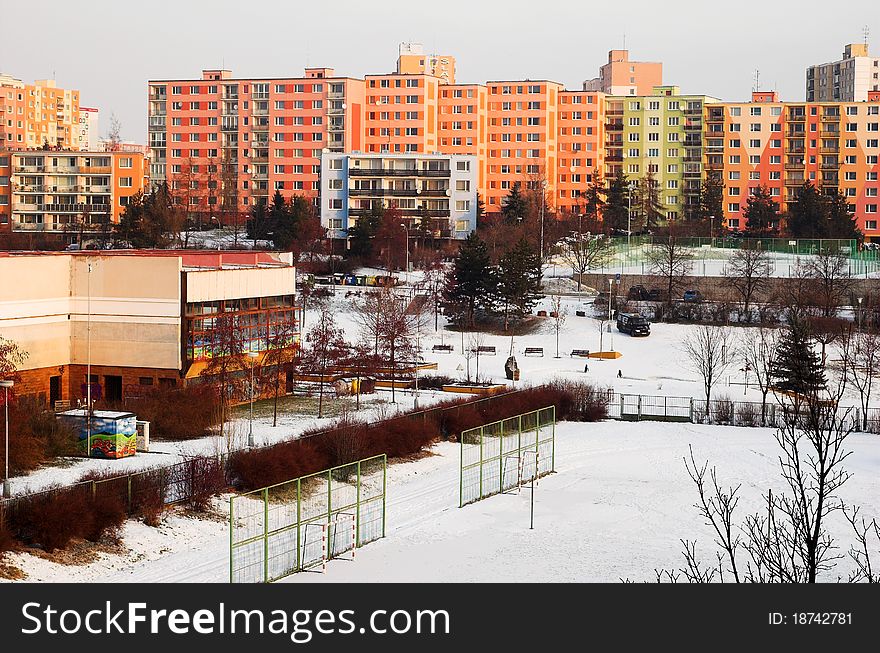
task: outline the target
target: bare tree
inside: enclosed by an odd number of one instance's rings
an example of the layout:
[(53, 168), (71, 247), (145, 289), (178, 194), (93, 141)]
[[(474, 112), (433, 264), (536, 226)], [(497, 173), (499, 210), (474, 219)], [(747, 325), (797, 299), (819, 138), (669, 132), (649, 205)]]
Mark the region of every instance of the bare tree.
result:
[[(871, 557), (871, 546), (875, 546), (880, 552), (880, 524), (875, 517), (870, 520), (859, 516), (860, 509), (856, 507), (844, 509), (847, 520), (853, 529), (856, 545), (850, 544), (849, 556), (855, 566), (854, 571), (849, 574), (848, 582), (852, 583), (857, 582), (880, 583), (880, 572), (872, 566)], [(869, 544), (869, 540), (873, 541), (873, 544)]]
[(421, 319), (421, 312), (408, 310), (407, 301), (396, 296), (390, 288), (383, 288), (381, 300), (383, 307), (378, 320), (378, 352), (390, 366), (391, 373), (392, 403), (396, 401), (395, 386), (398, 366), (401, 360), (413, 360), (417, 355), (417, 346), (416, 341)]
[(658, 579), (682, 577), (689, 582), (731, 579), (736, 582), (814, 583), (825, 573), (831, 571), (844, 556), (838, 553), (835, 540), (828, 531), (828, 522), (835, 512), (843, 512), (854, 528), (858, 547), (850, 546), (850, 556), (858, 567), (850, 576), (851, 581), (873, 578), (867, 541), (877, 522), (859, 521), (857, 508), (847, 508), (837, 493), (850, 476), (843, 465), (850, 453), (843, 447), (851, 429), (847, 411), (840, 411), (833, 394), (826, 398), (817, 394), (796, 398), (784, 406), (784, 425), (775, 433), (780, 452), (779, 465), (784, 488), (782, 492), (766, 491), (763, 510), (747, 516), (740, 525), (734, 520), (741, 486), (721, 488), (714, 467), (710, 471), (711, 486), (706, 479), (707, 464), (697, 464), (692, 452), (685, 465), (698, 490), (700, 502), (695, 506), (714, 531), (716, 549), (714, 562), (707, 566), (698, 559), (695, 541), (683, 541), (686, 565), (676, 572), (657, 572)]
[(225, 422), (228, 418), (230, 403), (240, 395), (243, 384), (242, 371), (248, 369), (246, 359), (242, 329), (237, 316), (222, 314), (215, 318), (210, 347), (210, 360), (200, 375), (215, 386), (219, 394), (219, 406), (220, 438), (223, 439)]
[(703, 384), (706, 400), (706, 417), (710, 415), (711, 392), (733, 360), (733, 351), (728, 351), (732, 342), (730, 330), (724, 327), (705, 325), (697, 328), (685, 338), (682, 347), (688, 366), (701, 377)]
[(319, 394), (318, 417), (323, 417), (323, 399), (327, 376), (338, 367), (339, 362), (345, 357), (346, 347), (342, 330), (337, 327), (331, 310), (325, 302), (320, 308), (320, 313), (316, 322), (306, 336), (306, 345), (303, 351), (303, 367), (309, 371), (319, 376)]
[(667, 307), (671, 308), (673, 299), (678, 290), (684, 285), (685, 279), (690, 273), (692, 268), (692, 254), (689, 249), (682, 244), (672, 232), (666, 238), (654, 243), (647, 253), (647, 258), (650, 265), (650, 273), (662, 278), (665, 284)]
[(766, 425), (767, 415), (767, 398), (772, 386), (775, 350), (779, 340), (779, 329), (771, 329), (763, 327), (742, 330), (739, 351), (742, 353), (747, 370), (753, 374), (762, 396), (761, 419), (762, 426)]
[(821, 362), (823, 367), (825, 367), (827, 357), (826, 353), (827, 347), (841, 338), (844, 332), (851, 326), (851, 322), (837, 317), (811, 316), (807, 318), (807, 323), (811, 337), (821, 345)]
[(28, 353), (19, 346), (16, 342), (4, 338), (0, 335), (0, 379), (5, 380), (10, 379), (14, 379), (18, 368), (28, 357)]
[(838, 351), (842, 360), (847, 362), (844, 367), (848, 375), (848, 380), (858, 392), (860, 401), (862, 431), (868, 431), (869, 406), (874, 382), (880, 375), (880, 336), (874, 333), (862, 332), (855, 332), (851, 329), (841, 336), (838, 346)]
[(267, 369), (272, 370), (272, 378), (274, 395), (273, 402), (273, 427), (277, 426), (278, 400), (282, 375), (293, 374), (300, 357), (300, 348), (296, 338), (297, 332), (295, 321), (290, 321), (272, 325), (267, 333), (266, 351), (261, 367), (261, 371)]
[(766, 251), (757, 247), (744, 245), (741, 249), (735, 251), (724, 270), (723, 277), (725, 284), (734, 289), (743, 302), (743, 312), (747, 322), (751, 322), (750, 305), (757, 294), (765, 291), (769, 285), (770, 265), (770, 259)]
[(388, 290), (383, 288), (367, 292), (363, 300), (355, 306), (356, 318), (360, 328), (361, 340), (372, 343), (372, 352), (374, 356), (378, 356), (379, 350), (379, 333), (388, 294)]
[(108, 151), (113, 152), (119, 151), (121, 144), (121, 133), (122, 125), (116, 114), (111, 112), (110, 121), (110, 126), (107, 139), (107, 147)]
[(843, 253), (833, 253), (825, 251), (811, 257), (805, 266), (808, 278), (812, 280), (812, 285), (820, 308), (824, 317), (831, 317), (835, 315), (840, 307), (847, 301), (856, 283), (849, 270), (848, 258)]
[(471, 379), (470, 374), (470, 357), (474, 357), (476, 364), (474, 382), (480, 384), (479, 366), (480, 356), (486, 341), (484, 332), (472, 332), (468, 334), (468, 342), (467, 349), (470, 356), (466, 355), (468, 365), (467, 370), (469, 384)]
[(225, 225), (232, 221), (234, 247), (238, 248), (241, 223), (241, 213), (239, 203), (238, 177), (237, 170), (237, 158), (234, 158), (232, 149), (226, 148), (223, 152), (220, 170), (220, 194), (221, 210)]
[(611, 240), (600, 234), (595, 236), (579, 233), (576, 237), (572, 237), (564, 247), (562, 255), (564, 260), (571, 266), (573, 275), (577, 280), (577, 288), (580, 293), (583, 276), (591, 270), (605, 266), (609, 263), (613, 255), (613, 246)]
[(554, 321), (554, 327), (556, 338), (556, 358), (560, 358), (559, 347), (559, 338), (560, 332), (565, 323), (567, 311), (563, 304), (561, 295), (553, 295), (550, 300), (551, 310), (551, 314)]

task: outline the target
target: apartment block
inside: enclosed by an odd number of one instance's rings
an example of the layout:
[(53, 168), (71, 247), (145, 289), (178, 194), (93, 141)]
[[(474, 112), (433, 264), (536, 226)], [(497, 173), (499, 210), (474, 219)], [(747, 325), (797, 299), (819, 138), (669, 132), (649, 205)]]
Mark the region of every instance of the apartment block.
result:
[(396, 72), (400, 74), (426, 74), (440, 79), (442, 84), (455, 84), (456, 66), (455, 56), (447, 55), (425, 55), (422, 43), (405, 42), (400, 44)]
[(346, 154), (325, 152), (322, 163), (322, 197), (321, 213), (322, 225), (329, 230), (331, 238), (344, 239), (357, 220), (379, 208), (397, 208), (409, 233), (431, 232), (435, 238), (463, 239), (476, 228), (477, 176), (477, 157), (470, 155), (359, 153)]
[(83, 225), (86, 231), (97, 231), (102, 224), (118, 222), (130, 197), (145, 189), (146, 171), (143, 154), (135, 152), (100, 152), (21, 150), (0, 150), (0, 233), (64, 233)]
[(585, 211), (583, 195), (586, 188), (593, 180), (593, 176), (604, 170), (604, 135), (603, 131), (605, 104), (603, 93), (581, 91), (561, 91), (558, 95), (558, 163), (556, 173), (556, 196), (554, 204), (557, 211), (576, 215)]
[(8, 75), (0, 74), (0, 148), (36, 149), (42, 147), (49, 147), (69, 150), (79, 148), (80, 98), (79, 91), (59, 88), (54, 80), (37, 80), (32, 86)]
[(364, 151), (371, 153), (429, 153), (438, 151), (439, 79), (425, 74), (389, 74), (385, 75), (368, 75), (365, 79), (366, 110), (365, 143)]
[(880, 57), (870, 56), (867, 43), (846, 45), (841, 59), (837, 61), (811, 66), (806, 70), (806, 102), (827, 102), (838, 101), (851, 102), (868, 101), (868, 92), (880, 90)]
[(472, 84), (451, 84), (441, 87), (438, 109), (439, 113), (439, 123), (438, 127), (439, 141), (438, 151), (447, 154), (477, 156), (477, 187), (482, 199), (486, 197), (487, 162), (487, 89), (484, 85)]
[(859, 226), (868, 239), (880, 238), (878, 227), (880, 140), (880, 93), (868, 102), (831, 102), (799, 103), (781, 102), (775, 92), (755, 92), (750, 103), (724, 102), (707, 106), (706, 118), (706, 168), (721, 174), (725, 185), (725, 214), (730, 229), (745, 229), (744, 213), (749, 195), (760, 185), (767, 186), (780, 205), (781, 211), (786, 211), (796, 198), (797, 189), (806, 182), (812, 183), (823, 193), (842, 191), (852, 205)]
[(99, 129), (99, 121), (100, 113), (98, 108), (80, 107), (80, 112), (79, 123), (77, 133), (77, 149), (84, 151), (95, 151), (99, 149), (98, 144), (100, 138)]
[(242, 216), (260, 197), (268, 199), (279, 189), (286, 198), (295, 194), (307, 196), (317, 205), (320, 182), (321, 155), (324, 149), (338, 152), (364, 149), (363, 126), (364, 81), (337, 76), (332, 68), (307, 68), (302, 78), (235, 79), (230, 70), (204, 70), (201, 79), (149, 81), (149, 146), (151, 150), (150, 180), (154, 184), (168, 182), (178, 203), (186, 206), (189, 213), (210, 212), (225, 216)]
[(488, 213), (500, 212), (505, 198), (515, 183), (519, 183), (524, 191), (541, 192), (548, 204), (552, 206), (556, 193), (556, 185), (559, 94), (565, 89), (560, 83), (544, 80), (521, 80), (517, 81), (493, 81), (487, 83), (488, 125), (488, 172), (484, 203)]
[(584, 82), (583, 91), (598, 91), (609, 95), (624, 96), (639, 96), (651, 94), (654, 88), (663, 85), (662, 74), (662, 62), (638, 62), (629, 60), (629, 50), (622, 49), (609, 51), (607, 63), (600, 67), (599, 77)]
[(704, 129), (703, 115), (705, 107), (717, 102), (715, 98), (699, 95), (682, 95), (676, 86), (661, 86), (655, 88), (651, 95), (632, 97), (606, 96), (605, 101), (605, 176), (614, 176), (621, 170), (636, 186), (651, 172), (657, 185), (662, 212), (669, 220), (689, 217), (698, 205), (701, 185), (703, 177)]

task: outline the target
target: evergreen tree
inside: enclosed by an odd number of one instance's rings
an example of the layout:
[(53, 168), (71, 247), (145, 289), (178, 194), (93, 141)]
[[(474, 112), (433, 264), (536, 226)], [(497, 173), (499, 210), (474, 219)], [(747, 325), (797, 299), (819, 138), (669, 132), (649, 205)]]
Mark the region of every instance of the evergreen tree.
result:
[(807, 181), (798, 188), (795, 201), (790, 203), (787, 220), (788, 233), (794, 238), (808, 238), (813, 239), (827, 237), (827, 223), (825, 211), (825, 202), (813, 182)]
[(767, 186), (761, 184), (749, 197), (743, 214), (746, 219), (746, 230), (753, 236), (766, 236), (775, 232), (779, 217), (779, 204), (773, 199)]
[(481, 221), (485, 214), (485, 204), (482, 198), (478, 192), (476, 198), (476, 212), (477, 224), (479, 225)]
[(608, 185), (605, 193), (606, 197), (603, 216), (608, 229), (627, 229), (629, 220), (629, 181), (623, 171), (618, 169), (617, 175), (606, 180)]
[(544, 296), (540, 294), (541, 278), (541, 267), (539, 254), (526, 239), (522, 238), (507, 252), (500, 258), (496, 291), (499, 306), (504, 317), (504, 330), (508, 330), (511, 316), (520, 318), (529, 313), (536, 302)]
[(725, 186), (720, 172), (712, 170), (708, 172), (706, 178), (703, 182), (701, 187), (698, 218), (702, 221), (709, 221), (711, 217), (718, 222), (714, 223), (720, 225), (724, 215), (724, 209), (723, 207)]
[(492, 267), (487, 245), (474, 231), (460, 246), (452, 268), (447, 274), (443, 295), (448, 313), (453, 315), (460, 324), (466, 323), (473, 327), (475, 311), (479, 308), (487, 309), (491, 307), (496, 285), (495, 269)]
[(255, 240), (267, 238), (269, 230), (269, 219), (265, 197), (258, 197), (255, 204), (250, 208), (250, 216), (246, 223), (246, 229), (248, 238)]
[(375, 236), (381, 223), (384, 210), (380, 205), (374, 205), (368, 214), (358, 217), (356, 223), (348, 228), (349, 250), (350, 256), (367, 260), (371, 260), (373, 253), (373, 245)]
[(637, 200), (638, 212), (642, 217), (641, 223), (645, 229), (650, 230), (657, 226), (663, 217), (663, 208), (660, 202), (659, 184), (651, 168), (649, 168), (637, 191)]
[(524, 220), (528, 212), (528, 208), (525, 198), (522, 196), (519, 182), (515, 182), (509, 192), (503, 203), (501, 211), (505, 223), (512, 225), (518, 225)]
[(294, 251), (300, 238), (303, 223), (309, 218), (312, 212), (312, 205), (301, 195), (294, 195), (279, 214), (279, 217), (275, 218), (275, 210), (276, 198), (273, 197), (273, 204), (271, 212), (274, 227), (272, 237), (273, 245), (278, 249), (285, 251)]
[(806, 319), (795, 313), (791, 313), (788, 320), (788, 328), (784, 331), (777, 347), (770, 374), (775, 388), (803, 396), (813, 396), (825, 386), (825, 379), (820, 359), (811, 344), (811, 338)]
[(826, 237), (838, 239), (853, 239), (861, 241), (864, 237), (858, 226), (852, 207), (843, 193), (838, 189), (835, 193), (822, 197), (827, 220)]
[(591, 224), (596, 224), (602, 217), (606, 203), (604, 197), (606, 192), (604, 180), (601, 173), (598, 169), (594, 169), (591, 180), (584, 194), (585, 210), (585, 215), (591, 220)]

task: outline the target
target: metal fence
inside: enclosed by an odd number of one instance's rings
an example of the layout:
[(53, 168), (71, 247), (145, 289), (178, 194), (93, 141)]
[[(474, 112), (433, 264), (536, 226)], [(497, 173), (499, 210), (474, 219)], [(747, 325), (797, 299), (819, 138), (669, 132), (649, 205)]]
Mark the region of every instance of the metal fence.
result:
[[(791, 406), (787, 406), (789, 413), (773, 398), (764, 403), (732, 400), (728, 398), (713, 399), (707, 403), (705, 399), (685, 397), (629, 394), (610, 391), (604, 395), (609, 418), (626, 421), (665, 421), (748, 427), (763, 426), (777, 428), (784, 426), (787, 418), (791, 418)], [(869, 408), (866, 420), (861, 408), (841, 406), (839, 415), (854, 432), (880, 433), (880, 409)]]
[(470, 429), (461, 433), (460, 507), (482, 499), (514, 488), (526, 481), (546, 475), (555, 470), (555, 405)]
[(229, 509), (230, 541), (230, 583), (272, 582), (292, 574), (325, 564), (329, 560), (385, 536), (386, 456), (382, 454), (230, 498)]

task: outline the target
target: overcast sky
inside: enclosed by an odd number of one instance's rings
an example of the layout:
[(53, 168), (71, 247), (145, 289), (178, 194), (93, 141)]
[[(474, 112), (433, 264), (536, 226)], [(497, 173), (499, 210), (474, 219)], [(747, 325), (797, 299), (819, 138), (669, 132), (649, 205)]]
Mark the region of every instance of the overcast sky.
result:
[(80, 89), (82, 105), (101, 109), (101, 136), (106, 135), (111, 112), (121, 120), (123, 139), (146, 141), (147, 79), (198, 78), (203, 68), (229, 67), (236, 76), (300, 76), (305, 65), (335, 67), (337, 74), (355, 77), (394, 70), (399, 41), (423, 42), (426, 51), (456, 56), (458, 82), (512, 79), (551, 79), (577, 89), (583, 80), (596, 76), (610, 49), (623, 47), (624, 37), (632, 59), (664, 62), (664, 82), (678, 84), (685, 93), (700, 93), (731, 100), (747, 99), (759, 69), (761, 90), (777, 89), (784, 100), (803, 100), (806, 65), (839, 59), (845, 43), (863, 41), (863, 26), (871, 26), (880, 52), (880, 3), (870, 0), (852, 0), (831, 5), (813, 0), (741, 0), (731, 3), (679, 0), (560, 1), (556, 0), (446, 0), (439, 2), (388, 0), (233, 1), (227, 0), (151, 0), (142, 3), (125, 0), (42, 0), (36, 10), (33, 3), (5, 1), (1, 11), (0, 70), (27, 81), (54, 76), (62, 87)]

